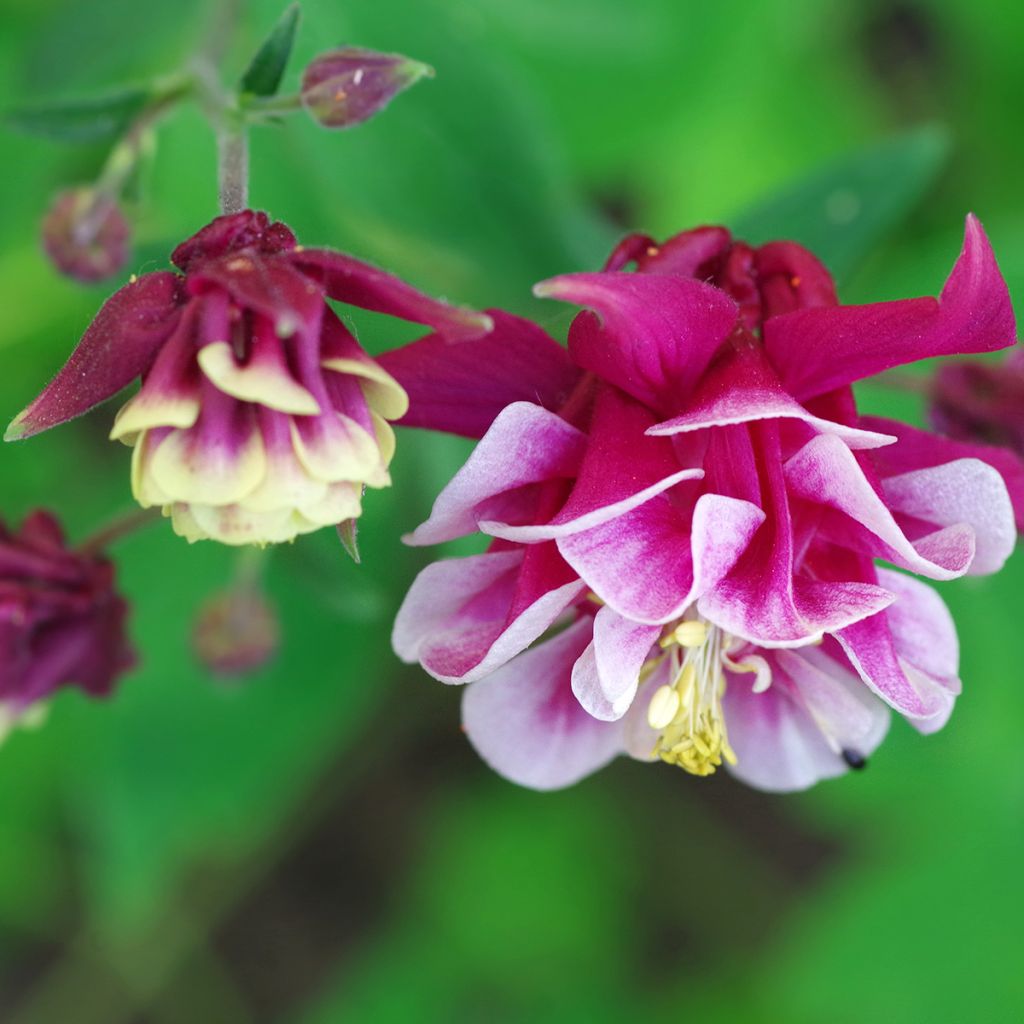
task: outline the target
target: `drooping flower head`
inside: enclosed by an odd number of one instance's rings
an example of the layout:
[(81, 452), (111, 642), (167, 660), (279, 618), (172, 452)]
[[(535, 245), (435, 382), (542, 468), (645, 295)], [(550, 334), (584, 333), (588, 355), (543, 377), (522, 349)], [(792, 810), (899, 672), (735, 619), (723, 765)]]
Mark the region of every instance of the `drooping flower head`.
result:
[[(492, 413), (481, 443), (410, 541), (430, 544), (478, 530), (494, 539), (486, 554), (433, 564), (415, 582), (395, 624), (395, 650), (445, 682), (473, 682), (463, 705), (466, 730), (488, 760), (517, 781), (541, 787), (567, 784), (625, 747), (704, 776), (726, 761), (745, 779), (768, 788), (797, 788), (860, 763), (884, 734), (887, 703), (926, 731), (945, 723), (958, 690), (956, 637), (941, 601), (923, 583), (874, 565), (877, 559), (934, 580), (999, 569), (1014, 544), (1013, 514), (1005, 480), (992, 465), (901, 424), (859, 417), (850, 384), (860, 378), (924, 356), (997, 349), (1014, 343), (1014, 324), (1006, 290), (980, 226), (970, 218), (963, 251), (939, 299), (840, 307), (826, 269), (807, 251), (786, 242), (751, 249), (715, 227), (684, 233), (659, 246), (642, 237), (623, 242), (602, 273), (568, 275), (542, 284), (537, 293), (587, 306), (570, 328), (568, 354), (519, 325), (516, 342), (488, 355), (507, 370), (481, 369), (477, 402), (455, 423), (437, 397), (463, 388), (465, 375), (426, 387), (433, 341), (390, 355), (385, 366), (411, 390), (413, 423), (473, 433), (487, 397), (530, 397)], [(567, 618), (572, 627), (522, 653)]]
[(59, 522), (48, 512), (38, 510), (27, 517), (18, 531), (0, 523), (0, 721), (4, 729), (62, 686), (76, 685), (95, 697), (109, 694), (117, 677), (131, 666), (135, 658), (124, 633), (128, 607), (115, 589), (114, 565), (102, 555), (67, 547)]
[(245, 211), (218, 218), (174, 251), (172, 260), (181, 273), (156, 272), (134, 279), (107, 301), (58, 376), (8, 429), (7, 440), (27, 437), (85, 412), (141, 375), (142, 388), (119, 412), (110, 436), (133, 446), (132, 489), (141, 506), (161, 506), (177, 532), (192, 541), (208, 537), (232, 545), (286, 541), (324, 526), (343, 523), (360, 515), (363, 487), (386, 487), (394, 440), (389, 423), (407, 410), (404, 390), (366, 353), (327, 302), (327, 298), (431, 326), (450, 341), (475, 337), (490, 328), (489, 317), (431, 299), (392, 276), (339, 252), (300, 247), (290, 229), (260, 213)]

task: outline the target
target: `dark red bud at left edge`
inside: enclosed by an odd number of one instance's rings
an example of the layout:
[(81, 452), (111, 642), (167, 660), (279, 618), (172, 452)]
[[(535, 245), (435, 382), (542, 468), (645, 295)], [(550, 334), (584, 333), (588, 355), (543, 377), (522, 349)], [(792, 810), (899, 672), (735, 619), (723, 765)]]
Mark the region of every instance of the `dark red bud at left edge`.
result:
[(92, 188), (86, 186), (66, 190), (56, 196), (42, 222), (41, 229), (43, 247), (53, 266), (64, 276), (85, 284), (96, 283), (114, 275), (125, 266), (129, 253), (130, 227), (116, 200)]

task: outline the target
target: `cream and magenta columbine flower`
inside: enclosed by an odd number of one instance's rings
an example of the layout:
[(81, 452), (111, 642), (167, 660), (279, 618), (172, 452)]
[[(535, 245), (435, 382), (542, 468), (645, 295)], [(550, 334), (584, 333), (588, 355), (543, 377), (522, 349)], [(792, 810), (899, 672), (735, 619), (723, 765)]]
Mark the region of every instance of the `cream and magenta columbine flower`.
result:
[[(556, 279), (540, 292), (589, 306), (570, 330), (569, 354), (521, 327), (515, 343), (463, 352), (480, 363), (474, 395), (461, 415), (456, 397), (472, 373), (430, 379), (431, 344), (391, 352), (384, 364), (412, 392), (412, 423), (484, 437), (411, 541), (430, 544), (479, 530), (495, 539), (485, 554), (433, 564), (415, 582), (395, 623), (395, 651), (445, 682), (468, 683), (463, 712), (467, 734), (486, 760), (513, 780), (544, 789), (569, 784), (621, 751), (670, 761), (700, 776), (735, 759), (734, 773), (762, 788), (795, 789), (861, 764), (884, 734), (889, 704), (924, 732), (943, 726), (958, 692), (956, 632), (941, 600), (925, 584), (874, 565), (876, 558), (937, 580), (998, 570), (1015, 542), (1011, 498), (1021, 508), (1021, 488), (982, 457), (899, 423), (858, 417), (850, 383), (916, 357), (1002, 348), (1015, 340), (1009, 297), (979, 224), (970, 218), (964, 248), (940, 297), (858, 307), (838, 306), (827, 271), (800, 247), (778, 244), (752, 251), (716, 228), (686, 233), (660, 247), (636, 238), (618, 249), (607, 271)], [(568, 616), (570, 628), (532, 647)]]
[(283, 542), (326, 525), (340, 524), (360, 516), (363, 487), (386, 487), (395, 438), (388, 422), (404, 415), (408, 404), (404, 390), (362, 348), (327, 303), (327, 298), (431, 326), (447, 341), (474, 338), (490, 329), (488, 316), (431, 299), (392, 276), (338, 252), (300, 247), (289, 229), (261, 213), (246, 211), (217, 219), (175, 250), (171, 259), (183, 274), (158, 271), (133, 280), (108, 300), (57, 377), (8, 429), (7, 439), (24, 438), (81, 414), (141, 375), (142, 388), (119, 412), (110, 436), (134, 446), (131, 489), (142, 506), (160, 506), (171, 518), (176, 531), (192, 541), (208, 537), (232, 545)]

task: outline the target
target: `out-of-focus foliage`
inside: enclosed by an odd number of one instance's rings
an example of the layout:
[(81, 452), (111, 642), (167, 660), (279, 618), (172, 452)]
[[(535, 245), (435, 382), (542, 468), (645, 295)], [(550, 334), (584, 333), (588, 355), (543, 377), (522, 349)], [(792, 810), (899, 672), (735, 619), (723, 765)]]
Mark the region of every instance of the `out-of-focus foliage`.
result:
[[(961, 629), (965, 693), (947, 730), (925, 739), (898, 725), (869, 770), (790, 799), (752, 794), (720, 777), (703, 783), (663, 769), (622, 762), (568, 793), (536, 796), (494, 779), (464, 746), (455, 693), (397, 664), (387, 644), (391, 615), (424, 555), (398, 545), (467, 449), (461, 442), (402, 435), (390, 493), (369, 495), (356, 567), (327, 532), (272, 554), (266, 586), (282, 617), (282, 649), (273, 663), (241, 683), (215, 682), (194, 663), (187, 642), (194, 609), (232, 577), (233, 554), (208, 544), (190, 547), (159, 526), (117, 547), (144, 663), (107, 705), (63, 694), (42, 730), (15, 734), (0, 751), (0, 1017), (15, 1024), (167, 1022), (508, 1021), (938, 1022), (1019, 1020), (1024, 1011), (1020, 884), (1024, 700), (1013, 641), (1024, 570), (1018, 556), (1001, 578), (944, 586)], [(530, 298), (530, 284), (557, 272), (594, 267), (627, 227), (662, 236), (697, 223), (733, 220), (760, 238), (788, 234), (814, 244), (836, 269), (849, 301), (936, 292), (958, 249), (964, 213), (973, 208), (985, 222), (1018, 302), (1024, 301), (1024, 212), (1019, 185), (1022, 15), (988, 0), (696, 4), (674, 0), (377, 0), (372, 4), (307, 0), (283, 92), (316, 53), (343, 43), (408, 54), (438, 71), (375, 120), (343, 135), (320, 131), (302, 116), (256, 130), (251, 199), (293, 226), (303, 241), (345, 248), (460, 302), (506, 306), (562, 330), (565, 315)], [(0, 99), (6, 108), (60, 95), (93, 94), (179, 67), (204, 35), (211, 5), (167, 0), (6, 0), (0, 37)], [(105, 151), (95, 142), (68, 147), (3, 131), (6, 183), (0, 203), (0, 413), (12, 417), (59, 365), (107, 291), (58, 280), (39, 251), (36, 226), (54, 190), (96, 176)], [(1, 514), (14, 519), (39, 503), (56, 507), (79, 537), (129, 504), (126, 451), (104, 440), (112, 407), (69, 427), (0, 451)], [(216, 213), (214, 143), (199, 113), (182, 109), (162, 125), (137, 215), (136, 273), (164, 266), (170, 247)], [(229, 53), (226, 80), (237, 81), (284, 4), (252, 0)], [(867, 386), (860, 397), (870, 409), (920, 418), (916, 398)], [(356, 325), (372, 350), (404, 339), (370, 315)]]

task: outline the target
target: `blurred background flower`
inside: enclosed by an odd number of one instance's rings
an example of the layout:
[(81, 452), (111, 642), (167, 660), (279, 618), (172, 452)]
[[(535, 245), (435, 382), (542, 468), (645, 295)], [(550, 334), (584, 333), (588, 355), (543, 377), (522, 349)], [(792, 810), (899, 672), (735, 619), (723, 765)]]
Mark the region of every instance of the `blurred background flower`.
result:
[[(369, 494), (356, 567), (326, 530), (273, 555), (264, 584), (282, 620), (280, 653), (238, 687), (216, 686), (187, 650), (190, 625), (201, 601), (231, 580), (233, 553), (152, 530), (122, 540), (117, 556), (143, 666), (103, 705), (64, 693), (42, 732), (15, 732), (0, 752), (0, 1017), (7, 1023), (235, 1022), (677, 1020), (682, 1012), (709, 1022), (936, 1022), (1019, 1017), (1021, 944), (1017, 900), (1024, 776), (1018, 742), (1024, 699), (1012, 644), (1024, 571), (1018, 554), (999, 578), (957, 581), (943, 589), (962, 634), (965, 696), (949, 729), (925, 740), (898, 726), (867, 770), (790, 799), (751, 794), (722, 775), (691, 785), (682, 773), (622, 761), (574, 789), (541, 797), (491, 777), (458, 733), (458, 694), (395, 662), (387, 641), (393, 613), (425, 556), (395, 542), (420, 521), (471, 445), (407, 432), (400, 440), (393, 491)], [(597, 269), (614, 242), (633, 229), (660, 238), (697, 223), (724, 223), (755, 244), (786, 235), (810, 247), (833, 270), (844, 303), (936, 293), (972, 208), (984, 223), (1018, 306), (1024, 291), (1024, 207), (1018, 181), (1024, 141), (1017, 124), (1024, 17), (993, 0), (796, 0), (705, 5), (667, 0), (520, 0), (379, 0), (371, 5), (309, 0), (285, 92), (299, 89), (299, 70), (338, 41), (416, 56), (438, 75), (351, 132), (321, 132), (303, 116), (253, 134), (252, 199), (304, 239), (381, 264), (431, 294), (476, 307), (505, 306), (563, 337), (571, 315), (530, 297), (531, 285), (554, 274)], [(57, 277), (38, 247), (38, 223), (56, 190), (97, 177), (108, 147), (88, 141), (72, 148), (7, 132), (0, 254), (5, 304), (0, 329), (0, 398), (10, 417), (49, 368), (60, 365), (106, 295), (129, 276), (163, 268), (173, 243), (216, 215), (215, 146), (198, 112), (182, 106), (163, 121), (134, 230), (132, 259), (109, 285), (85, 289)], [(209, 4), (163, 0), (8, 3), (0, 43), (2, 104), (102, 89), (180, 66), (206, 28)], [(74, 537), (125, 505), (123, 451), (105, 442), (112, 408), (2, 454), (3, 518), (15, 522), (36, 503), (58, 501)], [(250, 0), (228, 62), (237, 75), (280, 11), (280, 2)], [(923, 395), (867, 385), (857, 395), (866, 411), (925, 423)], [(417, 335), (359, 313), (348, 324), (380, 351)]]

